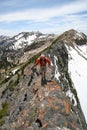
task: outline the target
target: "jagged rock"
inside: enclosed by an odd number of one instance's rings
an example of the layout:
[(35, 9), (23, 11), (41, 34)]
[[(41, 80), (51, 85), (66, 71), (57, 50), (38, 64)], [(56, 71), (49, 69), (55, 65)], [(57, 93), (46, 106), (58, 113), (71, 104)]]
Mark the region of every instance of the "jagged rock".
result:
[[(68, 97), (63, 93), (61, 87), (54, 81), (48, 82), (43, 86), (41, 86), (40, 82), (36, 82), (39, 80), (37, 76), (35, 81), (34, 80), (31, 82), (35, 82), (30, 86), (26, 88), (25, 86), (24, 90), (22, 87), (20, 90), (19, 95), (16, 96), (15, 102), (12, 107), (8, 109), (10, 109), (11, 116), (10, 114), (9, 120), (10, 119), (11, 119), (9, 123), (8, 121), (8, 126), (10, 123), (10, 128), (11, 130), (15, 129), (16, 130), (27, 129), (28, 125), (30, 128), (28, 129), (38, 130), (42, 129), (42, 128), (46, 130), (51, 129), (68, 130), (68, 128), (73, 130), (79, 128), (77, 129), (81, 129), (81, 128), (80, 124), (76, 123), (78, 119), (74, 113), (72, 113), (71, 108), (70, 101)], [(24, 99), (26, 95), (25, 91), (26, 91), (28, 96), (30, 92), (32, 96), (30, 101), (24, 100)], [(33, 93), (33, 89), (36, 85), (38, 88), (39, 89), (35, 92), (37, 93)], [(22, 97), (23, 97), (24, 94), (24, 98), (22, 98), (20, 97), (22, 93)], [(26, 105), (24, 106), (22, 106), (24, 103), (24, 101)], [(11, 109), (13, 106), (14, 110), (12, 109)], [(73, 114), (73, 119), (72, 117)], [(64, 127), (66, 128), (61, 128)], [(34, 98), (33, 96), (34, 94)], [(10, 103), (11, 105), (11, 102)]]

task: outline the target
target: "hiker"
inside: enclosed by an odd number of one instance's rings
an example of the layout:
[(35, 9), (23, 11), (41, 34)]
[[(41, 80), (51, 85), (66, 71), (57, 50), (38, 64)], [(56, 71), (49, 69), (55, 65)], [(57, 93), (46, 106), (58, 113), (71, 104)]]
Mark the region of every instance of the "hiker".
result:
[(49, 58), (45, 57), (44, 53), (43, 55), (42, 53), (40, 57), (36, 59), (36, 62), (34, 66), (35, 67), (38, 65), (40, 65), (40, 74), (44, 75), (44, 79), (46, 80), (46, 76), (45, 78), (47, 69), (47, 63), (49, 67), (51, 67), (51, 63)]

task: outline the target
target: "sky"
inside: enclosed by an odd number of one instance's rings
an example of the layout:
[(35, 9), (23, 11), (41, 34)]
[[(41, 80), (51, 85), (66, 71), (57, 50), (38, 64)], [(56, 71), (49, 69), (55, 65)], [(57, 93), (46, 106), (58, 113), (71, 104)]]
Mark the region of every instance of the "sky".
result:
[(80, 32), (87, 34), (87, 0), (0, 0), (0, 35), (4, 35), (11, 36), (16, 35), (21, 32), (28, 31), (39, 31), (43, 33), (49, 33), (60, 34), (70, 29), (74, 29)]

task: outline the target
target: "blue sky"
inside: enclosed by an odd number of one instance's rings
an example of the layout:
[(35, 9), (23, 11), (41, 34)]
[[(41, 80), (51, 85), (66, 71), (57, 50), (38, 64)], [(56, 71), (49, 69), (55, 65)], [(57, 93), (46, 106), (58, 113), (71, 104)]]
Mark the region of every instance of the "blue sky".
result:
[(17, 34), (23, 31), (39, 31), (43, 33), (51, 33), (60, 34), (67, 30), (72, 29), (72, 28), (84, 33), (87, 34), (87, 0), (0, 0), (0, 35), (7, 35), (12, 36)]

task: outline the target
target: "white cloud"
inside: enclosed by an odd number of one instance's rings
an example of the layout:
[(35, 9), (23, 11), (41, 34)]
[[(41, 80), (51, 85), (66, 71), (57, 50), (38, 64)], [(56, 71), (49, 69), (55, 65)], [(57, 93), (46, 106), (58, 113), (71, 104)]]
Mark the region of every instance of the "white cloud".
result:
[(18, 32), (19, 31), (14, 31), (6, 29), (0, 29), (0, 35), (12, 36), (17, 34)]
[(76, 13), (87, 10), (87, 1), (83, 2), (79, 1), (75, 1), (77, 2), (74, 2), (70, 4), (63, 6), (59, 8), (59, 7), (52, 8), (40, 9), (30, 9), (17, 12), (14, 12), (6, 14), (1, 14), (0, 17), (0, 21), (3, 22), (3, 21), (6, 22), (18, 21), (23, 20), (28, 20), (41, 21), (45, 21), (51, 18), (55, 17), (62, 16), (74, 13)]
[[(78, 30), (87, 34), (87, 16), (86, 12), (85, 14), (77, 14), (79, 13), (87, 10), (87, 1), (83, 0), (83, 1), (76, 0), (70, 4), (65, 5), (61, 7), (61, 6), (51, 8), (35, 9), (28, 9), (20, 11), (13, 12), (5, 14), (0, 14), (0, 22), (2, 22), (4, 26), (4, 30), (3, 30), (3, 26), (0, 27), (2, 30), (0, 30), (1, 34), (13, 35), (18, 33), (19, 32), (23, 31), (25, 29), (26, 31), (26, 29), (30, 31), (37, 29), (36, 31), (38, 30), (44, 33), (54, 33), (58, 34), (62, 33), (67, 30), (72, 28)], [(13, 22), (19, 23), (17, 25), (17, 26), (20, 25), (19, 29), (14, 30), (15, 26), (14, 28)], [(5, 26), (7, 28), (8, 26), (9, 24), (10, 29), (5, 30)], [(23, 26), (24, 23), (19, 21), (26, 21), (25, 26)], [(11, 23), (11, 28), (10, 26)]]

